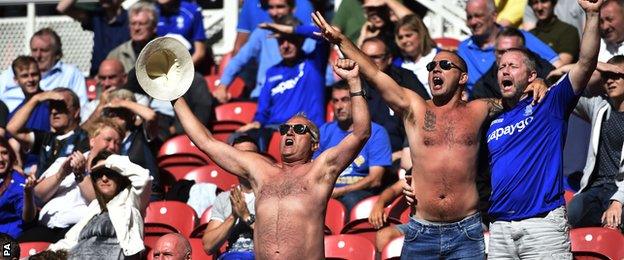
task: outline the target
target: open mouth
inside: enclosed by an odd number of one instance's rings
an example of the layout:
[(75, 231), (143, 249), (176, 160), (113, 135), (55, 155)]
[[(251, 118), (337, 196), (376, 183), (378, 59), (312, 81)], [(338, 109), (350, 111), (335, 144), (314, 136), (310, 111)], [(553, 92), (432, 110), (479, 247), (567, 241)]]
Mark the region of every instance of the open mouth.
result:
[(501, 83), (503, 87), (503, 89), (508, 90), (513, 86), (513, 82), (509, 79), (503, 79)]
[(294, 140), (290, 139), (286, 139), (285, 142), (285, 146), (290, 146), (294, 145)]
[(439, 77), (433, 77), (433, 82), (434, 86), (441, 86), (443, 84), (443, 80)]

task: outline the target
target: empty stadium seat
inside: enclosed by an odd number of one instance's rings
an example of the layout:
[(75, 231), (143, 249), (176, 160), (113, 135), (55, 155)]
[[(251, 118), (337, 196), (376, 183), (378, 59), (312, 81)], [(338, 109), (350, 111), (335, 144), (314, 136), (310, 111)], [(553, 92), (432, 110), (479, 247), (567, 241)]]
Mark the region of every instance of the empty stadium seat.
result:
[(400, 259), (401, 252), (404, 240), (404, 236), (402, 236), (396, 238), (392, 240), (385, 246), (384, 247), (381, 253), (381, 258), (382, 260), (391, 259)]
[(97, 80), (92, 78), (87, 78), (86, 80), (85, 78), (87, 97), (90, 102), (91, 101), (97, 98)]
[(216, 121), (235, 121), (243, 123), (251, 123), (256, 112), (257, 104), (254, 102), (240, 101), (242, 102), (232, 102), (224, 104), (218, 105), (215, 109), (215, 115)]
[(607, 257), (610, 259), (624, 259), (624, 236), (619, 231), (611, 229), (599, 227), (586, 227), (584, 228), (578, 228), (570, 230), (570, 237), (572, 252), (575, 258), (582, 257), (586, 257), (595, 259)]
[(369, 217), (372, 210), (373, 205), (376, 203), (379, 198), (379, 195), (375, 195), (362, 200), (357, 203), (351, 210), (349, 219), (352, 220), (361, 219), (365, 219)]
[(327, 205), (325, 220), (325, 224), (329, 229), (332, 234), (339, 234), (345, 224), (346, 210), (345, 206), (339, 201), (335, 199), (330, 198)]
[(200, 218), (199, 219), (199, 225), (196, 227), (194, 229), (191, 233), (190, 237), (193, 238), (200, 238), (204, 235), (203, 234), (212, 215), (212, 206), (209, 206), (202, 214)]
[(163, 223), (174, 227), (183, 235), (187, 237), (191, 234), (197, 220), (197, 217), (195, 211), (185, 203), (177, 201), (157, 201), (150, 203), (146, 210), (145, 223)]
[(374, 260), (376, 251), (375, 252), (374, 244), (367, 240), (356, 235), (332, 235), (328, 236), (325, 236), (324, 240), (325, 252), (325, 257), (330, 258), (334, 258), (360, 260)]
[(38, 253), (46, 250), (50, 244), (49, 242), (21, 242), (20, 244), (19, 242), (20, 250), (20, 259), (25, 258)]
[[(233, 100), (241, 97), (245, 87), (245, 82), (239, 77), (235, 77), (233, 81), (231, 83), (228, 88), (228, 92)], [(218, 80), (220, 79), (221, 75), (215, 74), (211, 74), (204, 77), (205, 80), (209, 89), (209, 91), (213, 92), (218, 84), (219, 84)]]
[(179, 135), (169, 139), (163, 143), (159, 150), (157, 158), (158, 160), (159, 166), (163, 167), (163, 165), (179, 163), (186, 164), (191, 164), (195, 163), (200, 165), (204, 165), (210, 163), (210, 158), (204, 153), (191, 141), (187, 135)]
[(281, 146), (281, 136), (279, 132), (274, 132), (271, 137), (271, 138), (267, 147), (267, 153), (271, 155), (278, 163), (282, 162), (280, 144)]
[(187, 180), (194, 180), (199, 183), (212, 183), (216, 185), (219, 189), (224, 190), (229, 190), (234, 185), (238, 184), (239, 182), (238, 178), (234, 175), (226, 171), (220, 167), (215, 164), (212, 164), (199, 167), (185, 174), (183, 178)]

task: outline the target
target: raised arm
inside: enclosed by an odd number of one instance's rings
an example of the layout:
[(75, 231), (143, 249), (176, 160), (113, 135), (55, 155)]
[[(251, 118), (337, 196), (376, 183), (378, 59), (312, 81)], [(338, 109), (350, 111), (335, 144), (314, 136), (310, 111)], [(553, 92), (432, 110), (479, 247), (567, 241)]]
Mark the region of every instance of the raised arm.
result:
[(396, 113), (403, 114), (408, 110), (411, 104), (424, 105), (424, 100), (419, 96), (411, 91), (401, 87), (390, 76), (379, 70), (369, 57), (360, 50), (345, 36), (336, 28), (327, 23), (320, 13), (316, 12), (313, 16), (313, 20), (320, 29), (323, 35), (329, 42), (337, 45), (347, 58), (354, 60), (359, 65), (360, 73), (370, 80), (373, 84), (380, 92), (383, 98)]
[(348, 82), (352, 96), (351, 103), (353, 114), (353, 131), (348, 135), (337, 145), (325, 151), (315, 160), (315, 164), (321, 163), (324, 171), (321, 171), (324, 181), (334, 184), (338, 176), (355, 158), (370, 136), (371, 130), (371, 122), (365, 95), (360, 95), (362, 88), (359, 76), (358, 66), (354, 61), (346, 59), (339, 59), (334, 66), (334, 71), (340, 76)]
[(578, 94), (584, 90), (588, 83), (597, 65), (597, 59), (600, 47), (599, 24), (599, 13), (604, 0), (578, 0), (579, 5), (582, 7), (586, 14), (586, 22), (581, 41), (581, 45), (578, 62), (572, 68), (569, 73), (570, 80), (575, 94)]
[(58, 12), (69, 16), (81, 23), (88, 18), (87, 17), (87, 13), (84, 11), (75, 7), (75, 4), (76, 0), (60, 0), (56, 8)]
[(368, 0), (363, 6), (364, 8), (371, 7), (380, 7), (378, 6), (386, 5), (398, 19), (400, 19), (408, 15), (413, 14), (413, 12), (408, 8), (400, 2), (396, 0)]
[(189, 137), (196, 146), (205, 153), (218, 165), (227, 171), (247, 179), (253, 184), (255, 181), (253, 174), (258, 168), (267, 165), (269, 163), (258, 154), (251, 152), (241, 151), (229, 145), (214, 138), (210, 132), (194, 115), (183, 98), (180, 98), (172, 102), (175, 112), (179, 119), (182, 126)]
[(63, 95), (57, 92), (46, 91), (35, 95), (22, 106), (14, 115), (7, 125), (7, 131), (16, 139), (22, 144), (26, 144), (26, 148), (30, 149), (34, 141), (34, 139), (30, 137), (30, 133), (23, 129), (24, 126), (27, 122), (31, 114), (38, 104), (45, 101), (50, 100), (63, 100)]

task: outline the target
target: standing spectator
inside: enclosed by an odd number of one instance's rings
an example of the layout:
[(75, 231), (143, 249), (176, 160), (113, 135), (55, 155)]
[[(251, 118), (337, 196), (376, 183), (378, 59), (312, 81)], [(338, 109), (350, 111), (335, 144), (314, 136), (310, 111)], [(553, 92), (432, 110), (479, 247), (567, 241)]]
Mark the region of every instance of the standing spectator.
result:
[(357, 42), (360, 36), (362, 26), (364, 25), (367, 20), (364, 11), (361, 0), (342, 0), (332, 20), (332, 24), (340, 30), (353, 42)]
[(563, 65), (575, 62), (578, 58), (580, 40), (578, 35), (578, 31), (575, 27), (560, 20), (558, 18), (554, 13), (555, 6), (557, 5), (557, 0), (530, 0), (529, 4), (538, 20), (536, 27), (529, 31), (552, 48), (558, 53), (561, 65)]
[[(460, 56), (465, 60), (468, 65), (468, 78), (467, 89), (470, 93), (476, 83), (490, 68), (495, 61), (494, 48), (496, 37), (502, 28), (495, 22), (497, 15), (493, 0), (468, 0), (466, 7), (466, 13), (467, 17), (466, 22), (472, 33), (471, 37), (461, 42), (457, 50)], [(548, 61), (556, 67), (559, 67), (559, 59), (556, 53), (547, 45), (542, 42), (535, 36), (525, 31), (521, 31), (524, 36), (526, 47), (536, 53), (542, 58)]]
[[(554, 12), (558, 19), (575, 27), (580, 38), (581, 32), (584, 25), (585, 19), (585, 14), (584, 12), (578, 3), (578, 0), (557, 0), (558, 5), (555, 5)], [(532, 29), (536, 26), (538, 20), (529, 4), (525, 8), (523, 19), (522, 29), (528, 31)]]
[(143, 242), (143, 215), (147, 206), (150, 192), (149, 186), (151, 179), (148, 171), (140, 166), (131, 162), (127, 156), (114, 155), (107, 151), (102, 151), (93, 160), (90, 174), (93, 187), (97, 198), (90, 203), (83, 218), (67, 232), (65, 238), (49, 246), (50, 251), (69, 250), (69, 259), (135, 259), (140, 257), (140, 253), (145, 249)]
[(157, 0), (157, 6), (160, 14), (157, 26), (157, 33), (159, 36), (172, 35), (179, 35), (178, 40), (186, 40), (184, 43), (190, 51), (195, 67), (200, 67), (206, 56), (206, 38), (201, 9), (197, 4), (181, 0)]
[(606, 62), (612, 57), (616, 55), (624, 55), (624, 1), (618, 0), (610, 0), (603, 5), (600, 14), (600, 32), (602, 39), (600, 47), (600, 52), (598, 60), (602, 62)]
[(123, 43), (115, 47), (112, 51), (108, 53), (107, 59), (117, 59), (122, 63), (126, 73), (130, 71), (135, 66), (136, 60), (139, 55), (141, 50), (147, 45), (147, 43), (156, 37), (157, 25), (159, 19), (158, 12), (154, 4), (146, 1), (139, 1), (131, 6), (128, 11), (129, 19), (129, 26), (130, 40)]
[(155, 247), (153, 251), (153, 259), (156, 260), (166, 259), (169, 260), (190, 260), (192, 255), (192, 248), (189, 242), (185, 237), (178, 233), (169, 233), (159, 238), (156, 242)]
[[(38, 155), (38, 160), (35, 178), (38, 177), (59, 157), (71, 155), (75, 151), (84, 151), (87, 147), (87, 134), (79, 127), (80, 117), (80, 108), (76, 94), (69, 89), (65, 88), (57, 88), (51, 91), (42, 92), (34, 96), (16, 112), (7, 125), (7, 130), (20, 142), (22, 149), (30, 150), (33, 153)], [(28, 119), (38, 104), (49, 101), (50, 111), (50, 123), (51, 131), (39, 131), (25, 128), (25, 125)]]
[[(81, 71), (75, 66), (61, 61), (63, 55), (61, 39), (57, 33), (50, 28), (44, 28), (34, 33), (30, 41), (31, 56), (36, 60), (41, 74), (40, 88), (45, 91), (63, 87), (71, 90), (78, 96), (79, 100), (78, 104), (81, 106), (87, 103), (86, 85), (84, 77)], [(0, 76), (0, 98), (8, 107), (10, 112), (13, 112), (18, 105), (23, 102), (25, 98), (24, 94), (20, 88), (14, 80), (14, 73), (11, 68), (2, 72)]]
[(7, 140), (0, 136), (0, 233), (5, 233), (16, 239), (22, 233), (24, 226), (35, 219), (36, 215), (36, 209), (34, 203), (33, 188), (36, 183), (33, 175), (27, 177), (16, 171), (13, 166), (16, 161), (15, 153), (10, 146)]
[[(368, 197), (379, 194), (383, 175), (387, 167), (392, 166), (390, 141), (386, 130), (381, 126), (375, 123), (371, 123), (371, 136), (351, 164), (339, 175), (332, 193), (331, 197), (337, 199), (342, 202), (348, 213), (360, 201)], [(315, 153), (315, 158), (323, 152), (335, 146), (353, 130), (353, 121), (351, 107), (351, 98), (348, 85), (344, 82), (339, 82), (333, 86), (331, 101), (334, 111), (334, 121), (326, 123), (320, 127), (320, 137), (319, 148)]]
[(84, 10), (76, 7), (75, 4), (77, 0), (61, 0), (57, 5), (57, 11), (61, 13), (69, 16), (81, 23), (82, 28), (93, 32), (93, 47), (90, 71), (89, 76), (93, 77), (96, 75), (101, 62), (104, 60), (110, 51), (120, 44), (128, 40), (130, 36), (128, 28), (128, 14), (121, 6), (122, 0), (100, 0), (98, 5), (95, 10), (91, 11)]
[[(25, 97), (24, 101), (17, 106), (13, 112), (14, 113), (9, 114), (9, 120), (13, 117), (16, 111), (17, 111), (23, 106), (33, 97), (37, 94), (43, 92), (39, 86), (41, 75), (35, 59), (29, 56), (18, 56), (13, 62), (11, 67), (15, 75), (15, 81), (21, 89)], [(44, 102), (38, 104), (30, 115), (25, 126), (25, 128), (43, 131), (50, 131), (50, 120), (49, 102)]]

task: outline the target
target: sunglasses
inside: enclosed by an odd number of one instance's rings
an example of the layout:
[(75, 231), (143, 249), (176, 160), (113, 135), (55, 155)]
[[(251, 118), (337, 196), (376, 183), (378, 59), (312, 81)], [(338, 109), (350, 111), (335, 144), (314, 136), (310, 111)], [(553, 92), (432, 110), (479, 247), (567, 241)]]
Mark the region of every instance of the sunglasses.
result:
[(438, 63), (439, 63), (440, 68), (444, 70), (450, 70), (451, 68), (455, 68), (462, 72), (466, 72), (457, 65), (448, 60), (440, 60), (439, 62), (437, 61), (432, 61), (426, 65), (426, 69), (430, 72), (434, 70)]
[(312, 134), (311, 130), (310, 129), (307, 125), (301, 124), (296, 124), (292, 125), (288, 124), (283, 124), (279, 126), (279, 131), (281, 135), (285, 135), (292, 129), (294, 133), (301, 135), (308, 133), (308, 132)]
[(107, 178), (116, 180), (122, 177), (121, 176), (118, 172), (108, 168), (100, 168), (90, 173), (92, 179), (95, 180), (96, 180), (104, 176), (108, 177)]

